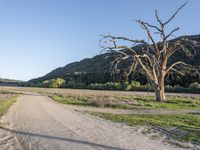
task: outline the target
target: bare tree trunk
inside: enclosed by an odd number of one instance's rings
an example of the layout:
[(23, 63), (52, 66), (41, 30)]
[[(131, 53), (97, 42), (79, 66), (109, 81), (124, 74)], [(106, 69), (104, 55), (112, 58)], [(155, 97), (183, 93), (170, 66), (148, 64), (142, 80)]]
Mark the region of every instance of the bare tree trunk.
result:
[(156, 101), (165, 101), (166, 100), (165, 91), (164, 77), (162, 76), (159, 81), (158, 84), (154, 84), (153, 88), (154, 86), (154, 88), (156, 99)]
[(156, 102), (157, 101), (165, 101), (166, 99), (165, 93), (164, 89), (160, 89), (159, 88), (155, 89)]

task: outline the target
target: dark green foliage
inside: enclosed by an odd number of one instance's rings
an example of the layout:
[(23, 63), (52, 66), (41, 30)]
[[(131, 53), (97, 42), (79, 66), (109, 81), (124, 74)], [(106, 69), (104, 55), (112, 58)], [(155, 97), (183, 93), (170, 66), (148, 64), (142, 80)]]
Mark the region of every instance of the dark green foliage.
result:
[(40, 87), (51, 88), (56, 88), (65, 87), (65, 80), (60, 78), (54, 78), (56, 79), (46, 80), (42, 82), (33, 83), (29, 82), (25, 83), (24, 86)]
[(99, 90), (122, 90), (122, 85), (120, 83), (114, 82), (108, 82), (104, 84), (97, 84), (99, 83), (91, 84), (87, 87), (90, 89)]
[[(130, 83), (126, 82), (122, 84), (118, 83), (120, 82), (115, 82), (97, 83), (92, 83), (88, 85), (87, 86), (84, 82), (80, 82), (70, 81), (67, 83), (62, 79), (57, 78), (57, 79), (51, 79), (50, 81), (46, 80), (44, 82), (40, 83), (41, 82), (36, 83), (32, 83), (28, 82), (23, 85), (26, 86), (38, 87), (55, 88), (67, 88), (82, 89), (101, 90), (116, 90), (135, 91), (146, 91), (153, 92), (153, 89), (149, 83), (148, 83), (144, 85), (140, 84), (140, 82), (136, 81)], [(191, 83), (187, 88), (179, 86), (173, 86), (167, 85), (165, 89), (166, 92), (177, 93), (200, 93), (200, 84), (197, 83), (199, 82), (193, 82), (195, 83)], [(58, 79), (63, 81), (62, 82), (58, 85), (57, 81)]]

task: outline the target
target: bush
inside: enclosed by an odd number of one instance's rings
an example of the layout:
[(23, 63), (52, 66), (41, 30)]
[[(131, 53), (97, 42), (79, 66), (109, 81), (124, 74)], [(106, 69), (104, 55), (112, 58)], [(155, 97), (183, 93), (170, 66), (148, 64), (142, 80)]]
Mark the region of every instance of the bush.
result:
[(130, 84), (128, 84), (125, 89), (127, 91), (133, 90), (132, 89), (132, 85)]
[(113, 90), (119, 90), (123, 87), (122, 86), (120, 83), (116, 82), (107, 82), (104, 87), (104, 89)]
[(134, 82), (131, 82), (131, 85), (134, 87), (140, 87), (141, 86), (140, 82), (136, 81), (132, 81)]
[(195, 83), (191, 83), (189, 86), (189, 88), (194, 89), (200, 89), (200, 84), (197, 82), (193, 82)]
[(85, 83), (83, 82), (82, 82), (68, 81), (70, 82), (63, 84), (62, 88), (63, 87), (65, 88), (69, 88), (82, 89), (86, 89), (87, 87)]
[(135, 81), (130, 84), (128, 84), (126, 88), (125, 89), (125, 90), (130, 91), (147, 91), (151, 90), (152, 92), (152, 88), (150, 84), (149, 83), (144, 85), (141, 85), (140, 82)]
[(116, 82), (106, 82), (108, 83), (101, 84), (99, 83), (91, 84), (88, 86), (87, 87), (87, 88), (97, 90), (121, 90), (122, 89), (122, 85), (120, 83)]
[(49, 88), (57, 88), (61, 87), (61, 85), (65, 83), (65, 80), (64, 79), (56, 78), (57, 79), (52, 79), (47, 83)]
[(110, 105), (112, 103), (108, 100), (104, 99), (96, 99), (98, 100), (93, 100), (91, 101), (91, 105), (97, 107), (103, 107), (107, 105)]

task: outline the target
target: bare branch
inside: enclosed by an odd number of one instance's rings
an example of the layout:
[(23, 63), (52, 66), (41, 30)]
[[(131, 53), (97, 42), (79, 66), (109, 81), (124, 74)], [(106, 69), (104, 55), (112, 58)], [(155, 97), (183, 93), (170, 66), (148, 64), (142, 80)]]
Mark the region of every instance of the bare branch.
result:
[(110, 38), (116, 40), (123, 40), (128, 41), (133, 43), (142, 44), (148, 44), (143, 40), (133, 40), (126, 37), (117, 37), (109, 35), (107, 35), (103, 37), (105, 38), (103, 39)]
[(174, 68), (171, 68), (172, 71), (176, 72), (181, 75), (183, 75), (185, 74), (180, 71)]
[(161, 19), (159, 17), (157, 10), (155, 10), (155, 14), (156, 18), (159, 23), (161, 27), (162, 29), (164, 25), (165, 24), (163, 24)]
[(178, 61), (174, 63), (167, 69), (166, 73), (167, 73), (172, 69), (174, 69), (174, 67), (181, 64), (189, 67), (193, 67), (191, 65), (184, 63), (186, 62), (180, 61)]
[(137, 22), (141, 25), (146, 32), (151, 41), (152, 42), (155, 49), (157, 53), (158, 54), (159, 54), (159, 50), (157, 45), (153, 38), (153, 37), (150, 32), (150, 31), (147, 26), (143, 21), (138, 20)]
[(166, 37), (166, 39), (172, 35), (173, 33), (179, 30), (179, 27), (177, 27), (169, 33)]
[(187, 0), (182, 6), (178, 8), (176, 12), (164, 23), (164, 25), (168, 24), (178, 13), (188, 2)]
[(129, 76), (133, 70), (135, 70), (137, 67), (138, 63), (133, 62), (131, 66), (130, 67), (129, 71), (127, 75)]
[[(162, 32), (160, 28), (154, 25), (152, 25), (148, 23), (143, 21), (143, 23), (147, 26), (155, 29), (159, 32)], [(135, 21), (138, 22), (138, 20)]]

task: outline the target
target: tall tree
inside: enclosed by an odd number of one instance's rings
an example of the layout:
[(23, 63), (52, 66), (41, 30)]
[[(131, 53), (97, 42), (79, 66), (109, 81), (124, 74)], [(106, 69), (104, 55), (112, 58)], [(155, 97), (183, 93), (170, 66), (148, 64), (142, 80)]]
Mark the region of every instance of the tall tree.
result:
[[(175, 17), (179, 12), (187, 3), (186, 1), (182, 6), (178, 8), (174, 14), (166, 21), (161, 20), (156, 9), (155, 13), (155, 17), (158, 25), (154, 25), (144, 21), (140, 20), (135, 20), (141, 27), (145, 32), (148, 37), (148, 41), (142, 40), (136, 40), (125, 37), (118, 37), (110, 35), (103, 36), (102, 45), (103, 51), (113, 52), (117, 53), (117, 58), (113, 62), (113, 70), (117, 70), (119, 63), (123, 61), (127, 62), (131, 62), (128, 75), (134, 70), (141, 70), (146, 76), (148, 80), (152, 86), (155, 92), (155, 96), (157, 101), (162, 101), (166, 100), (165, 91), (165, 79), (167, 74), (171, 72), (176, 72), (182, 74), (181, 69), (191, 67), (193, 67), (182, 61), (176, 61), (169, 65), (169, 61), (173, 54), (178, 51), (182, 51), (186, 56), (191, 56), (195, 54), (195, 47), (198, 46), (196, 42), (185, 37), (181, 37), (176, 40), (169, 40), (174, 33), (179, 30), (179, 27), (174, 28), (171, 32), (167, 32), (166, 28), (168, 25)], [(155, 35), (160, 35), (160, 41), (156, 43)], [(128, 42), (131, 44), (120, 45), (123, 43), (126, 43)], [(140, 50), (136, 49), (137, 46)], [(126, 46), (130, 45), (132, 46)]]

